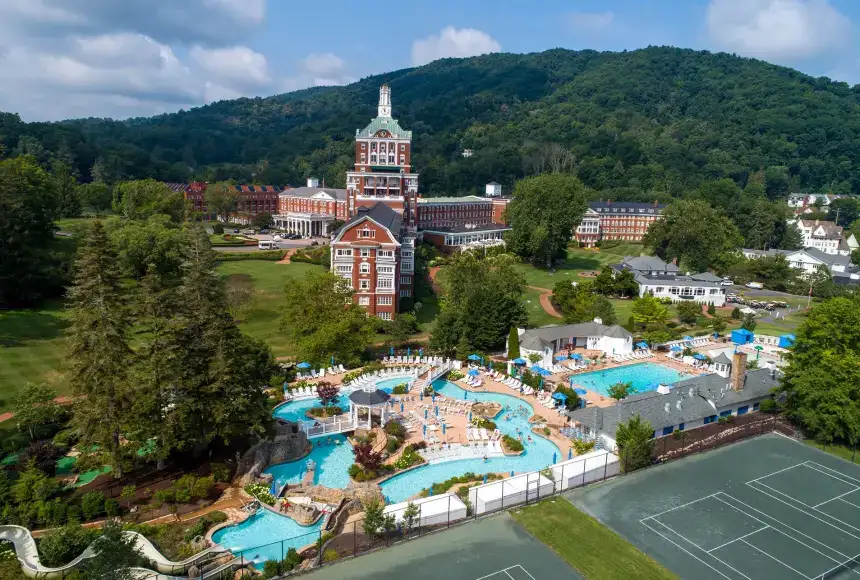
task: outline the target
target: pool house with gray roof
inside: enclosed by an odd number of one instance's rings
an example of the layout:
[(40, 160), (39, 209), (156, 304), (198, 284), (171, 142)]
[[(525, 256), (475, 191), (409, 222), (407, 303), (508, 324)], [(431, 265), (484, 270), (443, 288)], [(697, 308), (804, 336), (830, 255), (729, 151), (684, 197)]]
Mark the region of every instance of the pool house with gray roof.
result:
[(546, 368), (552, 367), (554, 354), (568, 348), (580, 348), (600, 351), (608, 355), (630, 353), (633, 349), (633, 335), (622, 327), (617, 325), (609, 326), (603, 325), (598, 319), (593, 322), (563, 325), (551, 325), (533, 329), (518, 328), (520, 353), (525, 358), (532, 354), (541, 355), (540, 365)]
[(720, 278), (708, 272), (700, 273), (683, 273), (677, 265), (665, 262), (657, 257), (649, 256), (640, 257), (625, 257), (621, 263), (611, 266), (616, 271), (630, 271), (634, 273), (635, 280), (639, 286), (639, 297), (649, 293), (658, 298), (669, 298), (672, 302), (693, 301), (702, 304), (712, 304), (719, 307), (726, 303), (726, 293)]

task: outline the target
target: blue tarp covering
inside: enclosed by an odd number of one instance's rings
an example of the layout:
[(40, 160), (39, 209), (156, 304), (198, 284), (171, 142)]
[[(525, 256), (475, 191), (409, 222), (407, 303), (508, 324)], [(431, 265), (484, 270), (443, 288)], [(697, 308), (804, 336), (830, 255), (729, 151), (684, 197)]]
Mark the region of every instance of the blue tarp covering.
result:
[(684, 350), (681, 346), (677, 345), (672, 345), (674, 346), (670, 347), (670, 351), (675, 352), (680, 352)]
[(648, 348), (648, 344), (645, 342), (640, 342), (635, 345), (639, 348), (645, 349), (643, 348)]
[(693, 359), (694, 358), (698, 360), (705, 360), (707, 357), (704, 355), (700, 353), (697, 353), (693, 355)]
[(782, 348), (790, 348), (793, 344), (797, 337), (793, 334), (780, 335), (778, 346)]
[(515, 364), (519, 365), (526, 364), (527, 361), (524, 359), (520, 357), (515, 359), (512, 362)]
[(754, 342), (754, 334), (748, 330), (744, 329), (733, 330), (731, 334), (732, 342), (736, 344), (746, 344)]

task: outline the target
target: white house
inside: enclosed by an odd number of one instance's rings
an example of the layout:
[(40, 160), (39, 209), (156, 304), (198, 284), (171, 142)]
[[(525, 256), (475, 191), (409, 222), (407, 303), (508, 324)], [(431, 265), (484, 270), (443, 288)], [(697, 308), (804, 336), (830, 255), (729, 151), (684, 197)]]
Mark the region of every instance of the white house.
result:
[(831, 202), (846, 196), (834, 194), (816, 194), (794, 193), (789, 195), (788, 200), (788, 206), (793, 208), (813, 206), (818, 200), (823, 208), (829, 206)]
[(486, 197), (502, 197), (502, 185), (496, 182), (491, 182), (485, 185), (485, 193)]
[(541, 358), (539, 365), (549, 369), (553, 364), (553, 358), (555, 354), (565, 348), (574, 347), (600, 351), (608, 355), (630, 353), (633, 349), (633, 335), (622, 327), (617, 325), (607, 326), (598, 321), (586, 323), (563, 325), (550, 325), (535, 329), (518, 329), (520, 351), (522, 358), (527, 358), (532, 354), (538, 354)]
[(833, 222), (817, 220), (809, 220), (800, 219), (796, 220), (788, 220), (788, 223), (796, 225), (800, 231), (803, 238), (803, 248), (814, 248), (828, 254), (841, 255), (850, 255), (851, 251), (846, 241), (843, 236), (843, 228)]
[(850, 256), (838, 254), (829, 254), (815, 248), (807, 248), (800, 250), (782, 250), (776, 249), (766, 250), (742, 249), (743, 256), (748, 259), (758, 259), (778, 255), (783, 255), (792, 267), (803, 271), (807, 275), (813, 273), (820, 266), (825, 266), (833, 273), (844, 273), (850, 270)]
[(643, 296), (649, 292), (658, 298), (667, 298), (674, 302), (689, 301), (691, 300), (701, 304), (712, 304), (718, 307), (723, 306), (726, 300), (725, 288), (721, 284), (721, 278), (708, 272), (696, 274), (684, 273), (674, 264), (665, 262), (655, 257), (625, 257), (621, 263), (611, 266), (617, 271), (632, 271), (639, 286), (639, 297)]

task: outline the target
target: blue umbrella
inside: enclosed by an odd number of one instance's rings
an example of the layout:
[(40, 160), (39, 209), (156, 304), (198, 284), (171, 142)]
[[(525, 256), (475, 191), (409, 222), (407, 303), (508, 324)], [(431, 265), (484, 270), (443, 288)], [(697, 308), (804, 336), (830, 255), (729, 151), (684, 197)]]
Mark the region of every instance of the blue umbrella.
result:
[(424, 411), (424, 418), (427, 419), (428, 417), (429, 411), (430, 410), (426, 409)]
[(468, 416), (468, 420), (471, 424), (472, 418), (472, 413), (470, 410)]
[(553, 452), (552, 464), (555, 464), (557, 460), (557, 457), (555, 452)]
[(443, 436), (446, 432), (446, 425), (444, 422), (442, 425), (442, 430)]
[(576, 360), (581, 360), (582, 358), (581, 354), (575, 353), (571, 355), (571, 359)]
[(719, 338), (719, 333), (715, 332), (713, 334), (714, 339), (715, 338)]
[(400, 409), (401, 413), (404, 412), (404, 404), (402, 401), (400, 404)]
[(389, 350), (389, 355), (392, 356), (393, 356), (395, 351), (393, 345)]
[(465, 401), (468, 397), (468, 391), (465, 391), (464, 389), (464, 399)]
[(697, 353), (693, 355), (693, 359), (694, 358), (698, 360), (705, 360), (707, 357), (704, 355), (700, 353)]
[(481, 361), (482, 359), (479, 355), (475, 354), (472, 354), (467, 357), (469, 359), (467, 360), (477, 361)]
[(302, 362), (296, 365), (296, 367), (300, 369), (307, 369), (311, 368), (311, 365), (309, 363), (305, 362)]
[(577, 388), (573, 391), (578, 395), (583, 395), (587, 394), (587, 390), (581, 388)]
[(433, 490), (431, 486), (428, 491), (428, 495), (431, 496), (433, 496)]
[(678, 345), (672, 345), (674, 346), (670, 347), (670, 351), (675, 352), (679, 352), (683, 351), (683, 348)]
[(488, 364), (490, 369), (493, 370), (494, 368), (493, 361), (490, 361)]
[(419, 394), (420, 400), (423, 400), (424, 395), (423, 393), (423, 389), (422, 389)]
[(410, 356), (411, 354), (411, 347), (408, 347), (407, 350), (407, 356)]
[(419, 351), (419, 356), (422, 356), (423, 358), (423, 348), (420, 348)]
[(331, 359), (330, 360), (331, 366), (334, 366), (335, 362), (335, 358), (334, 355), (331, 355)]
[(643, 341), (636, 344), (637, 347), (640, 348), (645, 349), (643, 348), (648, 348), (648, 344), (647, 343)]
[(694, 339), (690, 336), (684, 336), (683, 339), (685, 341), (691, 341)]
[(526, 364), (527, 361), (524, 359), (520, 357), (519, 357), (511, 361), (515, 364), (520, 365)]
[(567, 355), (557, 355), (553, 358), (558, 361), (567, 360)]
[[(423, 430), (423, 435), (427, 436), (426, 435), (426, 432), (427, 428), (426, 424), (422, 426)], [(425, 412), (426, 414), (426, 411)]]
[(484, 474), (483, 479), (483, 483), (486, 484), (487, 482), (487, 476), (488, 475)]
[(513, 469), (510, 473), (510, 477), (514, 477), (514, 474), (515, 476)]
[(286, 391), (288, 387), (288, 385), (287, 381), (284, 381), (283, 385), (283, 389)]
[(436, 396), (435, 390), (434, 390), (431, 396), (431, 402), (435, 403), (435, 394)]
[(543, 389), (543, 378), (542, 375), (539, 379), (539, 388)]
[(567, 400), (567, 396), (564, 394), (560, 392), (556, 393), (555, 392), (552, 396), (553, 399), (563, 402)]
[(569, 448), (568, 459), (569, 460), (573, 458), (573, 449), (571, 448)]
[(439, 414), (439, 410), (438, 406), (435, 406), (434, 408), (434, 412), (437, 417)]
[(471, 376), (477, 376), (480, 374), (478, 370), (476, 369), (470, 369), (467, 374)]

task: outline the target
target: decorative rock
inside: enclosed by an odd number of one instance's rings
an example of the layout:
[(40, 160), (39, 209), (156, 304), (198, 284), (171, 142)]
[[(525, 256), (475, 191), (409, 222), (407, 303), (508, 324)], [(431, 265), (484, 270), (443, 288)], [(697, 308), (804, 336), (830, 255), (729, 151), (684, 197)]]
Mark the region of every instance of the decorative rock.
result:
[(188, 570), (188, 577), (191, 578), (199, 578), (201, 573), (200, 572), (199, 568), (196, 566), (191, 566)]
[(254, 572), (247, 568), (244, 568), (237, 570), (233, 576), (234, 580), (242, 580), (247, 578), (251, 578), (255, 576)]

